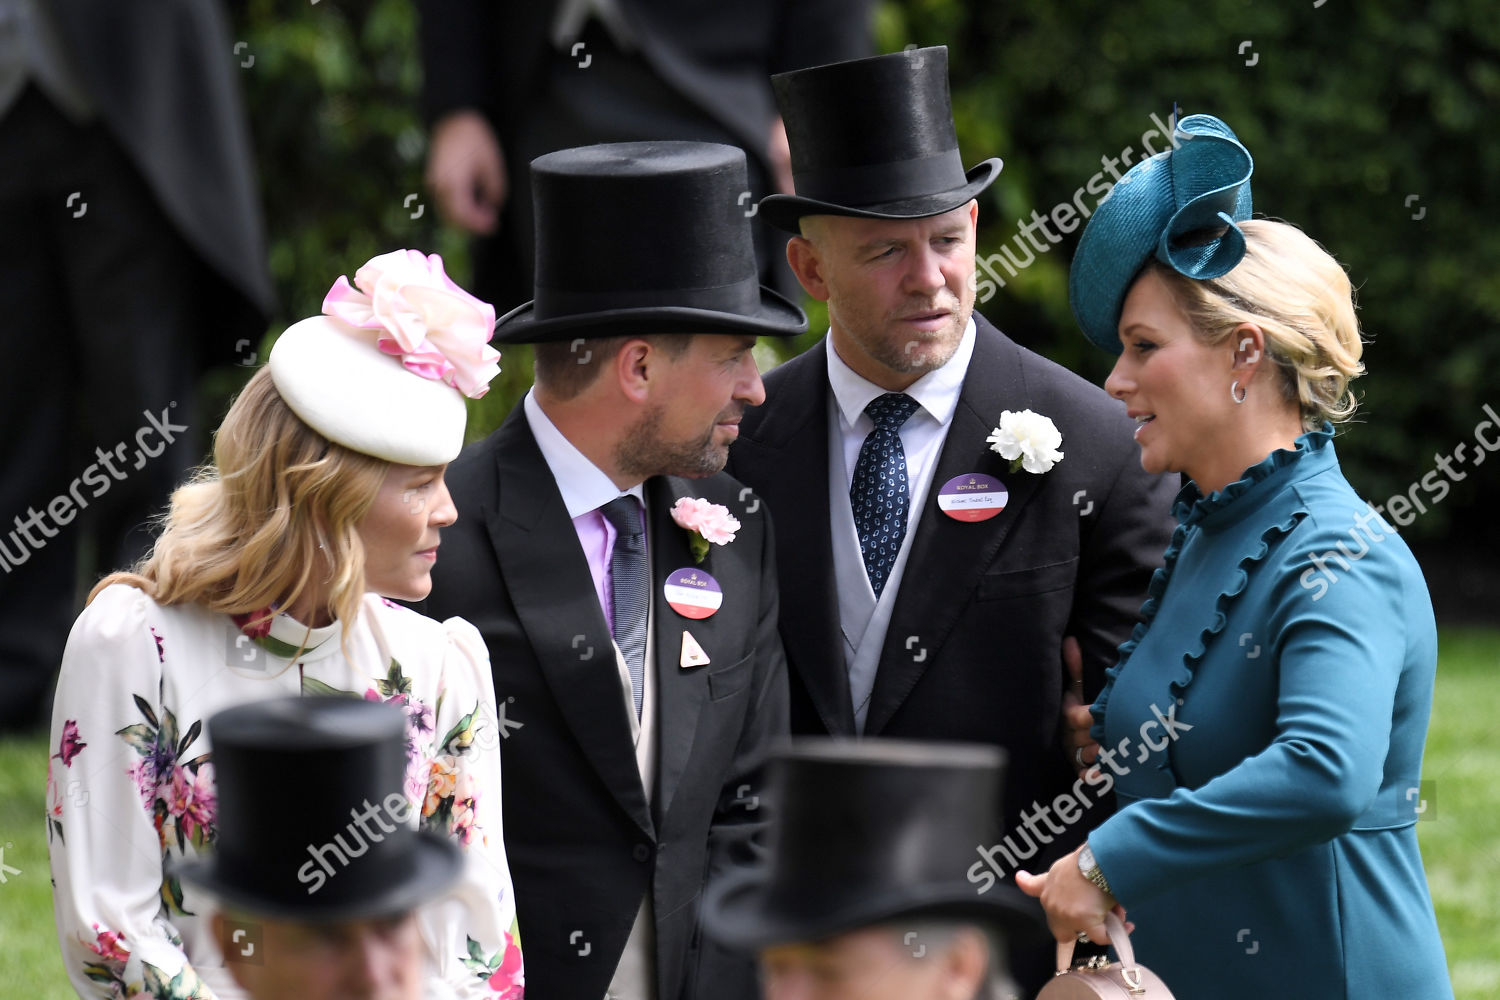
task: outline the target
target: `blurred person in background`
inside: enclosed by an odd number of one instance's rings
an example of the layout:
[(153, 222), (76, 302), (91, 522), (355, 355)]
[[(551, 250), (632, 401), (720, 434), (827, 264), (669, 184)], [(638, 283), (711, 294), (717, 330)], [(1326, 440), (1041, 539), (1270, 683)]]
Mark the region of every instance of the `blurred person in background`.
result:
[(765, 1000), (1006, 1000), (1017, 995), (1007, 965), (1011, 942), (1045, 939), (1041, 911), (1010, 884), (980, 895), (965, 874), (975, 857), (975, 847), (995, 839), (1005, 774), (1003, 752), (981, 745), (875, 739), (855, 742), (805, 737), (773, 757), (764, 799), (771, 816), (767, 858), (756, 867), (730, 872), (711, 882), (705, 895), (705, 930), (730, 946), (759, 954)]
[[(250, 1000), (430, 1000), (454, 995), (423, 988), (423, 947), (418, 907), (440, 898), (461, 878), (465, 857), (455, 842), (431, 830), (417, 830), (405, 819), (408, 805), (403, 792), (407, 737), (404, 714), (397, 706), (350, 699), (293, 696), (224, 709), (207, 720), (207, 738), (212, 741), (219, 817), (214, 855), (177, 865), (177, 876), (209, 893), (216, 911), (210, 920), (229, 972)], [(327, 890), (309, 894), (303, 877), (310, 849), (354, 842), (367, 846), (328, 877)], [(318, 773), (323, 780), (287, 787), (286, 774)], [(369, 836), (363, 836), (352, 817), (366, 817)], [(491, 995), (520, 1000), (520, 987)]]
[(1041, 898), (1057, 941), (1105, 940), (1105, 911), (1123, 904), (1136, 926), (1131, 943), (1178, 996), (1248, 1000), (1267, 994), (1290, 998), (1380, 996), (1442, 1000), (1453, 995), (1417, 840), (1422, 760), (1435, 679), (1437, 635), (1426, 583), (1406, 544), (1343, 477), (1333, 443), (1334, 426), (1356, 410), (1349, 383), (1363, 373), (1361, 339), (1349, 277), (1329, 253), (1293, 225), (1251, 217), (1251, 156), (1224, 121), (1194, 114), (1176, 124), (1173, 148), (1133, 166), (1090, 220), (1072, 264), (1069, 300), (1087, 338), (1119, 358), (1105, 384), (1134, 422), (1142, 467), (1189, 477), (1174, 508), (1178, 524), (1137, 627), (1092, 709), (1101, 767), (1116, 792), (1118, 811), (1042, 875), (1017, 874), (1022, 889)]
[[(145, 561), (100, 580), (68, 639), (55, 700), (47, 792), (47, 820), (56, 923), (67, 973), (80, 995), (108, 997), (169, 983), (168, 998), (245, 996), (225, 966), (204, 899), (175, 875), (173, 863), (211, 851), (218, 837), (213, 746), (203, 722), (227, 706), (284, 696), (333, 695), (398, 704), (405, 711), (405, 822), (435, 831), (463, 847), (464, 869), (456, 896), (423, 911), (424, 995), (512, 999), (523, 980), (502, 828), (499, 740), (488, 654), (478, 632), (462, 618), (436, 622), (388, 599), (417, 600), (428, 594), (442, 533), (458, 516), (444, 482), (445, 465), (460, 452), (467, 418), (465, 399), (482, 396), (499, 367), (490, 347), (494, 310), (447, 280), (438, 257), (398, 250), (372, 259), (356, 273), (354, 287), (341, 277), (324, 300), (325, 313), (291, 325), (234, 402), (215, 436), (213, 463), (176, 491), (162, 531)], [(359, 835), (314, 854), (297, 873), (308, 895), (339, 895), (339, 873), (390, 820), (361, 813)], [(288, 811), (339, 771), (282, 771)]]
[(204, 436), (195, 402), (197, 377), (207, 365), (247, 362), (264, 331), (272, 297), (250, 147), (222, 5), (216, 0), (126, 4), (112, 0), (0, 0), (0, 257), (0, 309), (11, 329), (0, 383), (0, 647), (0, 731), (25, 729), (45, 721), (51, 685), (75, 608), (77, 579), (93, 579), (96, 568), (132, 564), (150, 544), (148, 525), (186, 470), (200, 459)]
[[(749, 216), (762, 195), (792, 189), (786, 137), (774, 107), (768, 78), (773, 73), (870, 54), (873, 0), (743, 0), (733, 3), (705, 3), (692, 0), (546, 0), (523, 4), (499, 4), (489, 0), (419, 0), (424, 71), (424, 113), (431, 126), (427, 179), (447, 220), (475, 235), (473, 290), (505, 311), (532, 296), (534, 222), (528, 163), (545, 152), (597, 143), (672, 139), (724, 143), (744, 149), (750, 180), (742, 207)], [(794, 298), (798, 292), (772, 232), (757, 220), (752, 225), (763, 282)]]

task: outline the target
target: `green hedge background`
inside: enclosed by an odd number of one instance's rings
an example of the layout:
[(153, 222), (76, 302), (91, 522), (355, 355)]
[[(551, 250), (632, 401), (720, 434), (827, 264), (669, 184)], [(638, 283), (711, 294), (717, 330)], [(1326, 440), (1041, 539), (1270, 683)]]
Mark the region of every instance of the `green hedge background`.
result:
[[(1117, 157), (1174, 108), (1219, 114), (1234, 127), (1254, 156), (1256, 211), (1295, 222), (1328, 246), (1353, 275), (1368, 345), (1361, 414), (1338, 446), (1351, 480), (1372, 501), (1408, 490), (1461, 442), (1471, 442), (1485, 403), (1500, 404), (1500, 233), (1494, 229), (1500, 168), (1496, 107), (1500, 107), (1500, 22), (1487, 0), (1436, 0), (1413, 12), (1391, 2), (1167, 0), (992, 3), (951, 0), (886, 0), (876, 11), (879, 50), (947, 43), (957, 126), (967, 164), (998, 154), (1007, 167), (981, 201), (980, 254), (989, 256), (1018, 237), (1018, 223), (1068, 200), (1101, 168), (1101, 156)], [(421, 180), (427, 140), (415, 110), (421, 75), (412, 0), (303, 4), (247, 0), (234, 13), (235, 32), (257, 58), (242, 74), (259, 161), (280, 310), (270, 337), (295, 318), (315, 313), (332, 277), (398, 245), (442, 252), (461, 284), (468, 273), (463, 236), (441, 225)], [(1015, 338), (1101, 382), (1109, 363), (1080, 337), (1066, 303), (1067, 268), (1078, 230), (1012, 278), (982, 310)], [(1500, 554), (1500, 526), (1487, 514), (1500, 500), (1500, 464), (1472, 466), (1463, 480), (1402, 533), (1436, 553), (1428, 567), (1435, 592), (1450, 590), (1478, 553)], [(507, 349), (495, 388), (474, 409), (469, 432), (476, 438), (496, 426), (531, 381), (529, 353)], [(815, 332), (791, 346), (801, 350), (821, 331), (822, 313), (812, 309)], [(220, 380), (226, 393), (243, 371)]]

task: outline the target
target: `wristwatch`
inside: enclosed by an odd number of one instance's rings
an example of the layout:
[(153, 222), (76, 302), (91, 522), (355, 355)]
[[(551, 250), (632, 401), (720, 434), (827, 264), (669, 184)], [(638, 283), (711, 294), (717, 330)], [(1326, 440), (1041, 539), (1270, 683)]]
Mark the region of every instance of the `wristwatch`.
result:
[(1114, 897), (1110, 887), (1100, 868), (1090, 847), (1085, 843), (1077, 857), (1077, 863), (1080, 871), (1084, 878), (1097, 887), (1107, 895)]

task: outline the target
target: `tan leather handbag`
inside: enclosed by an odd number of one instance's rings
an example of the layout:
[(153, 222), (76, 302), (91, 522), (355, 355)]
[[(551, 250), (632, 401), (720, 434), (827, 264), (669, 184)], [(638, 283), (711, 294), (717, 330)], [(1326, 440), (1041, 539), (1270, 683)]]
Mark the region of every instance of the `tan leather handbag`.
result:
[(1103, 956), (1098, 956), (1075, 968), (1070, 968), (1074, 946), (1073, 942), (1059, 942), (1058, 947), (1059, 970), (1037, 996), (1036, 1000), (1174, 1000), (1172, 993), (1157, 975), (1135, 961), (1127, 933), (1122, 923), (1114, 913), (1108, 913), (1105, 921), (1110, 941), (1121, 961), (1108, 963)]

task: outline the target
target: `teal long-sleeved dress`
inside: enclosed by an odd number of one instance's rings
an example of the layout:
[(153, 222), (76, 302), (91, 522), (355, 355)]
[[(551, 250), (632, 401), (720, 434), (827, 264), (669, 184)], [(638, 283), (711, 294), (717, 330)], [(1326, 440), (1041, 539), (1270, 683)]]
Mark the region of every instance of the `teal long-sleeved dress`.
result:
[(1452, 991), (1417, 842), (1417, 825), (1426, 810), (1420, 777), (1436, 667), (1436, 629), (1425, 581), (1407, 546), (1343, 478), (1327, 424), (1248, 470), (1244, 478), (1205, 498), (1190, 483), (1173, 509), (1179, 523), (1136, 627), (1094, 708), (1094, 735), (1109, 758), (1119, 810), (1088, 837), (1098, 865), (1137, 927), (1131, 939), (1138, 959), (1159, 973), (1179, 1000), (1398, 998), (1452, 998)]

